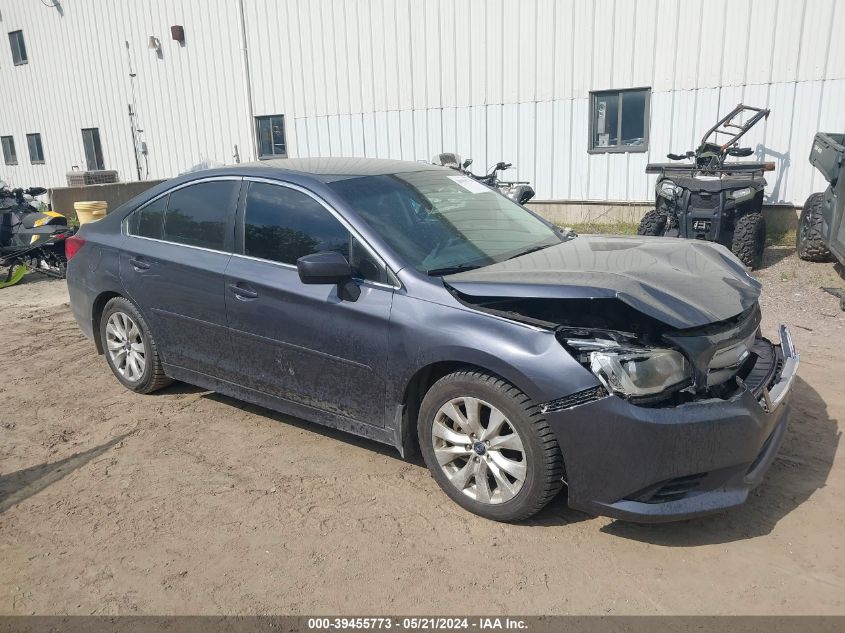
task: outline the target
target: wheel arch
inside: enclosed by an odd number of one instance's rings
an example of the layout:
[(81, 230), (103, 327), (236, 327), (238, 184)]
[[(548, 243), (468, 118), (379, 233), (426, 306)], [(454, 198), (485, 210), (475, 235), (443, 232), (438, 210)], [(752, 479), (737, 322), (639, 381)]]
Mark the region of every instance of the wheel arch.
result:
[(102, 355), (104, 351), (101, 340), (100, 331), (100, 323), (106, 304), (112, 299), (117, 297), (128, 298), (122, 294), (112, 290), (101, 292), (94, 300), (92, 304), (91, 317), (92, 331), (95, 345), (98, 354)]
[(515, 369), (511, 371), (497, 371), (483, 362), (453, 359), (434, 361), (420, 367), (407, 379), (397, 411), (397, 418), (395, 422), (397, 430), (397, 447), (404, 458), (417, 453), (419, 449), (417, 441), (417, 429), (420, 406), (425, 395), (436, 382), (445, 376), (459, 370), (471, 370), (484, 372), (511, 384), (525, 392), (523, 385), (527, 378)]

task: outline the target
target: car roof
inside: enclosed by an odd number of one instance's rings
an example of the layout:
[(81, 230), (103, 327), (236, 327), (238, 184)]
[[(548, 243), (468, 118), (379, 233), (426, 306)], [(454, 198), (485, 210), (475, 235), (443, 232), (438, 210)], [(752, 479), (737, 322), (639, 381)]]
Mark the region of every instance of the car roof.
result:
[[(409, 161), (353, 157), (315, 157), (305, 158), (269, 159), (229, 167), (255, 174), (271, 170), (308, 176), (325, 183), (356, 177), (383, 175), (445, 169), (439, 166), (428, 163)], [(199, 176), (203, 172), (194, 172)]]
[(251, 177), (263, 177), (272, 179), (287, 180), (301, 185), (318, 183), (323, 185), (341, 180), (370, 176), (441, 170), (451, 171), (450, 168), (422, 162), (353, 157), (332, 157), (318, 158), (309, 158), (271, 159), (186, 172), (151, 187), (118, 207), (115, 211), (135, 209), (158, 196), (175, 188), (198, 180), (223, 176)]

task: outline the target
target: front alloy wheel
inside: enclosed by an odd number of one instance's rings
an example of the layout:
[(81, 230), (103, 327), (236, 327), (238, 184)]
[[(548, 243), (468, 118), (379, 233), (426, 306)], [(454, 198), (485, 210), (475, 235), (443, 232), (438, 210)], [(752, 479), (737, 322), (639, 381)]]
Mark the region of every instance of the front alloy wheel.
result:
[(534, 403), (516, 387), (499, 377), (475, 368), (466, 368), (449, 374), (436, 381), (425, 394), (419, 409), (418, 426), (419, 445), (425, 462), (439, 486), (457, 504), (478, 515), (500, 521), (518, 521), (532, 516), (549, 502), (562, 487), (563, 469), (561, 450), (548, 423)]
[(432, 428), (432, 446), (439, 465), (453, 486), (474, 501), (489, 504), (498, 504), (508, 501), (518, 494), (524, 483), (526, 475), (526, 454), (521, 438), (508, 421), (504, 413), (494, 406), (478, 398), (462, 397), (450, 400), (439, 409)]

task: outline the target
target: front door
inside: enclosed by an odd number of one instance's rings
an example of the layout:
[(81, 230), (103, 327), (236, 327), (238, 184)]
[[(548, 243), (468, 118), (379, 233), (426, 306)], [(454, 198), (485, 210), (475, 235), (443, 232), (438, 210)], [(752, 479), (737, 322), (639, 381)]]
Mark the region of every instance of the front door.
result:
[(224, 294), (224, 274), (232, 253), (234, 216), (241, 184), (240, 177), (204, 181), (178, 188), (139, 209), (128, 217), (125, 245), (120, 257), (120, 276), (129, 296), (140, 308), (152, 331), (164, 363), (211, 375), (219, 375), (219, 363), (225, 352), (228, 339)]
[[(384, 426), (388, 324), (394, 289), (387, 281), (386, 268), (327, 207), (303, 190), (290, 186), (255, 181), (247, 183), (246, 199), (238, 218), (237, 240), (243, 244), (226, 269), (226, 305), (233, 349), (231, 372), (238, 372), (241, 385), (315, 409), (375, 426)], [(302, 285), (295, 266), (298, 257), (319, 251), (340, 251), (351, 260), (361, 292), (356, 301), (340, 299), (335, 285)]]

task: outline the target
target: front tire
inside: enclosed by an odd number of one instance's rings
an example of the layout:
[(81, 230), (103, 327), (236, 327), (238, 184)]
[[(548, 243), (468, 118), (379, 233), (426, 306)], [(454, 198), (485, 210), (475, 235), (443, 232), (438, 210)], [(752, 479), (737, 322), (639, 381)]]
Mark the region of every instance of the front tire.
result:
[(761, 265), (766, 239), (766, 222), (761, 212), (746, 213), (738, 219), (735, 224), (731, 250), (748, 268), (755, 269)]
[(824, 200), (824, 193), (814, 193), (809, 196), (805, 203), (801, 213), (796, 234), (796, 249), (800, 258), (805, 261), (816, 262), (826, 262), (832, 260), (832, 254), (825, 243), (822, 229), (823, 221), (822, 211)]
[(106, 304), (100, 320), (99, 334), (106, 359), (114, 375), (126, 388), (138, 393), (151, 393), (172, 383), (172, 380), (165, 375), (158, 353), (156, 343), (146, 322), (137, 307), (130, 301), (122, 297), (115, 297)]
[(467, 510), (483, 517), (499, 521), (519, 521), (534, 515), (555, 497), (562, 486), (563, 466), (561, 451), (548, 424), (532, 401), (518, 389), (500, 378), (478, 370), (466, 369), (449, 374), (436, 382), (424, 397), (419, 414), (418, 433), (421, 450), (425, 462), (441, 489), (454, 501)]
[(667, 220), (667, 215), (659, 213), (656, 209), (647, 212), (641, 220), (637, 230), (637, 235), (652, 236), (664, 236)]

